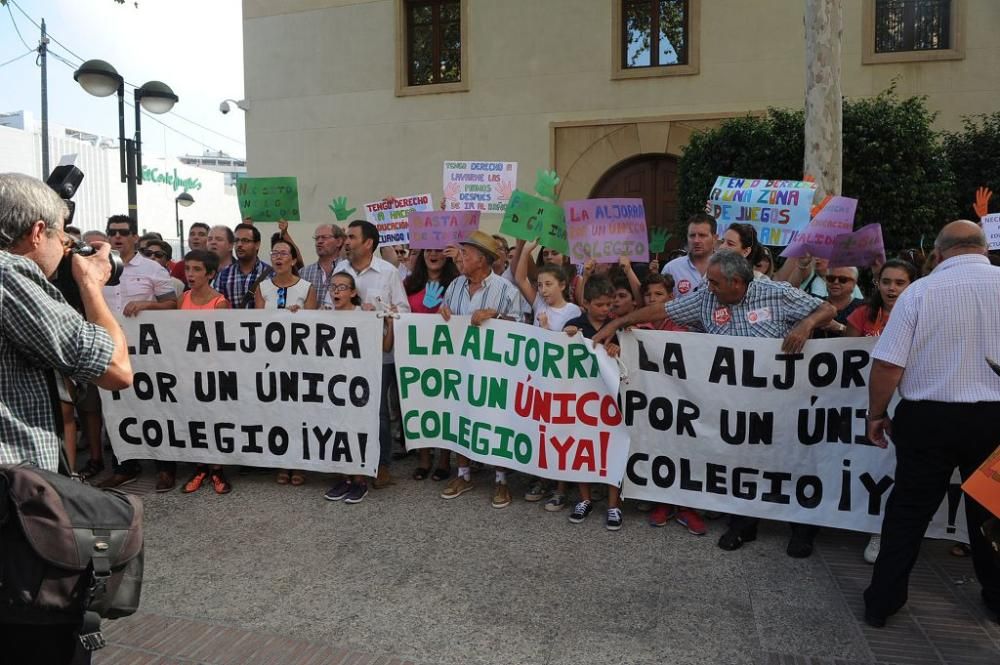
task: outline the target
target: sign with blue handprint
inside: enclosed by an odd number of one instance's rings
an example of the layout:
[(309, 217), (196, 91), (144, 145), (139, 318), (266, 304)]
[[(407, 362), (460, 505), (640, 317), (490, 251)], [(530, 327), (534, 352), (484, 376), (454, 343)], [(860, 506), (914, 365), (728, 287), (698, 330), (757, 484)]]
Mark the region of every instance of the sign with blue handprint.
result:
[(423, 302), (424, 307), (432, 310), (440, 306), (443, 300), (444, 287), (435, 281), (428, 281), (425, 286), (425, 292)]

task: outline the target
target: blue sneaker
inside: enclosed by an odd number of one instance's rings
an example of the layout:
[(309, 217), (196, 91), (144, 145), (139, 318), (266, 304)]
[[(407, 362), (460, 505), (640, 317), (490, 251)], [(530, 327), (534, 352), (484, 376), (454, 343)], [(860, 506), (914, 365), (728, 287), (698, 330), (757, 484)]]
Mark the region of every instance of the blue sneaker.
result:
[(368, 486), (366, 482), (360, 482), (362, 483), (352, 484), (349, 492), (344, 500), (345, 504), (356, 504), (361, 502), (368, 494)]
[(339, 482), (325, 493), (324, 498), (331, 501), (337, 501), (345, 499), (349, 494), (352, 488), (352, 483), (346, 479)]

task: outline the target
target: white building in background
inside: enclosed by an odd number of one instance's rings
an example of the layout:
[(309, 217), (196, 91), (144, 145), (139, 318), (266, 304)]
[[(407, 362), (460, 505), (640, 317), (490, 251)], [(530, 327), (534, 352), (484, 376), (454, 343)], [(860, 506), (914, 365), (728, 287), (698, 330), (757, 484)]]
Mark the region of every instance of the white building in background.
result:
[[(227, 185), (227, 174), (183, 163), (180, 159), (156, 157), (143, 154), (143, 184), (136, 188), (139, 232), (157, 231), (178, 250), (179, 246), (175, 217), (175, 197), (186, 190), (196, 201), (191, 207), (179, 209), (187, 237), (187, 228), (194, 222), (235, 226), (241, 221), (234, 186)], [(49, 123), (50, 168), (54, 168), (64, 155), (76, 155), (75, 165), (83, 171), (85, 177), (75, 197), (76, 211), (73, 224), (82, 230), (104, 229), (108, 217), (113, 214), (127, 214), (127, 185), (121, 182), (117, 140)], [(0, 113), (0, 172), (20, 172), (41, 178), (41, 129), (29, 112)]]
[(235, 186), (237, 177), (247, 173), (246, 159), (234, 157), (222, 151), (215, 151), (207, 150), (201, 155), (186, 155), (179, 157), (180, 161), (185, 164), (199, 167), (226, 174), (226, 186)]

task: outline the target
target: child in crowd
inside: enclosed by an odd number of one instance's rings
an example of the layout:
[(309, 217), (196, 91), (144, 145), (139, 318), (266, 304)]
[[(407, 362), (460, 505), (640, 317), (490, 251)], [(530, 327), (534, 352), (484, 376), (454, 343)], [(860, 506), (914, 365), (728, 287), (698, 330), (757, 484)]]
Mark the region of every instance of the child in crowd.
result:
[[(337, 272), (331, 278), (329, 288), (334, 311), (342, 312), (362, 310), (362, 301), (354, 277), (346, 272)], [(350, 478), (343, 478), (325, 493), (324, 498), (331, 501), (338, 501), (342, 500), (347, 504), (358, 504), (368, 495), (368, 485), (366, 477), (361, 475), (356, 475)], [(388, 352), (393, 348), (393, 333), (392, 318), (387, 316), (383, 320), (383, 351)]]
[[(218, 270), (219, 258), (215, 253), (204, 250), (193, 250), (184, 255), (184, 275), (190, 290), (184, 292), (179, 303), (179, 310), (203, 310), (228, 309), (230, 305), (224, 296), (211, 287), (211, 282), (215, 277)], [(216, 465), (197, 464), (193, 475), (182, 489), (182, 493), (194, 493), (209, 479), (216, 494), (228, 494), (232, 489), (231, 483), (225, 477), (222, 466)]]
[[(567, 277), (561, 265), (547, 264), (537, 269), (537, 280), (534, 284), (528, 276), (531, 253), (539, 246), (537, 242), (532, 241), (524, 245), (519, 255), (515, 273), (515, 282), (527, 302), (533, 303), (534, 317), (534, 325), (548, 330), (559, 331), (571, 320), (580, 316), (583, 311), (575, 304), (567, 301), (568, 289)], [(546, 495), (546, 484), (543, 480), (535, 478), (524, 495), (525, 502), (539, 502)]]
[[(673, 299), (674, 279), (670, 274), (662, 275), (651, 271), (642, 282), (641, 291), (643, 306), (657, 304), (664, 306)], [(659, 330), (685, 332), (687, 328), (677, 325), (671, 319), (667, 318), (656, 324), (652, 323), (645, 323), (635, 326), (640, 329)]]
[(636, 299), (628, 279), (619, 278), (613, 281), (614, 292), (612, 306), (612, 314), (613, 318), (621, 317), (629, 314), (636, 309)]
[[(589, 278), (584, 288), (584, 301), (586, 313), (567, 322), (564, 331), (571, 336), (581, 333), (588, 339), (592, 338), (600, 328), (604, 326), (610, 318), (615, 288), (605, 276), (595, 275)], [(592, 511), (593, 503), (590, 483), (579, 483), (580, 499), (569, 516), (569, 522), (576, 524), (582, 523)], [(608, 485), (608, 505), (606, 528), (612, 531), (620, 530), (622, 524), (622, 513), (620, 505), (620, 487)], [(565, 483), (559, 483), (556, 491), (546, 504), (546, 510), (559, 510), (565, 503)]]

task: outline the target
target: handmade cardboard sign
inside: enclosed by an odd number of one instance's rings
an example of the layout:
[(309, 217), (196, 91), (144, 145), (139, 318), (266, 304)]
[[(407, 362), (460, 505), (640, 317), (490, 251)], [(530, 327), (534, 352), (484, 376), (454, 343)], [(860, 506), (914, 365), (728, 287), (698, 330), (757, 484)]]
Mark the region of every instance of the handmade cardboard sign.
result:
[(297, 180), (295, 177), (268, 177), (264, 178), (238, 177), (236, 186), (241, 218), (249, 218), (256, 222), (300, 221)]
[(429, 193), (398, 198), (391, 197), (365, 205), (366, 219), (378, 228), (380, 238), (379, 245), (384, 246), (404, 245), (409, 243), (409, 215), (414, 212), (428, 212), (434, 210), (433, 198)]
[(796, 233), (808, 226), (816, 184), (804, 181), (753, 179), (726, 177), (718, 177), (709, 195), (708, 207), (718, 223), (718, 232), (721, 236), (731, 223), (749, 223), (757, 229), (758, 240), (764, 245), (777, 246), (789, 245)]
[(482, 213), (504, 213), (508, 202), (517, 185), (517, 162), (465, 161), (444, 161), (443, 186), (445, 209), (449, 211), (478, 211)]
[(877, 260), (885, 261), (885, 254), (881, 226), (881, 224), (870, 224), (855, 232), (839, 235), (835, 238), (830, 257), (829, 267), (864, 267), (873, 265)]
[(622, 255), (633, 261), (649, 262), (649, 249), (643, 200), (639, 198), (607, 198), (570, 201), (563, 204), (572, 263), (583, 264), (592, 259), (599, 263), (617, 263)]
[(564, 209), (559, 205), (516, 189), (512, 195), (500, 227), (500, 233), (524, 240), (538, 240), (542, 246), (551, 248), (563, 254), (569, 254), (569, 245), (567, 237)]
[(780, 255), (786, 258), (795, 258), (807, 256), (829, 259), (833, 250), (835, 240), (838, 235), (852, 232), (858, 199), (836, 196), (830, 198), (827, 202), (817, 213), (804, 230), (796, 234), (792, 241)]
[(411, 249), (443, 249), (451, 245), (458, 244), (466, 239), (479, 228), (480, 216), (480, 211), (468, 211), (457, 210), (451, 211), (416, 212), (409, 214), (409, 223), (410, 245)]

